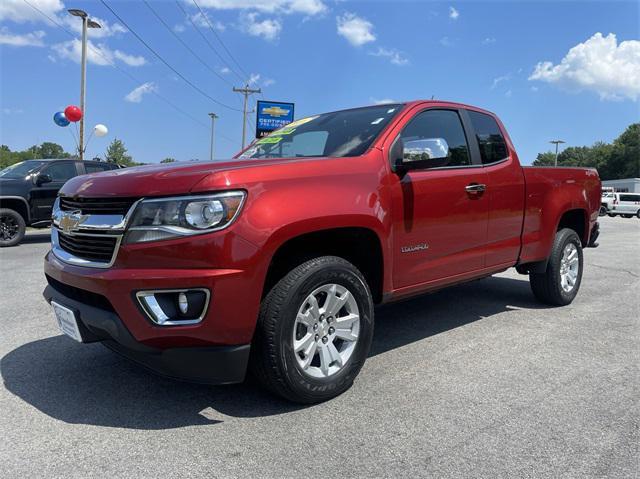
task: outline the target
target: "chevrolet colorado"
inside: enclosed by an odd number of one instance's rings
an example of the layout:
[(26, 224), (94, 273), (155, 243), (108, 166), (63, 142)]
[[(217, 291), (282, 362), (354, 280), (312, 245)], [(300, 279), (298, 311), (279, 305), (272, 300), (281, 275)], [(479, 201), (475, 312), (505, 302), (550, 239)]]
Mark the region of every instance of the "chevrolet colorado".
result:
[(80, 342), (102, 341), (106, 346), (166, 376), (211, 384), (242, 382), (248, 368), (268, 389), (295, 402), (312, 403), (329, 399), (348, 389), (368, 356), (374, 328), (374, 306), (494, 274), (511, 267), (529, 276), (533, 295), (549, 305), (566, 305), (575, 298), (582, 280), (584, 247), (596, 245), (601, 186), (595, 169), (521, 167), (510, 138), (496, 115), (478, 108), (450, 102), (416, 101), (333, 112), (301, 119), (257, 141), (230, 161), (130, 168), (73, 178), (62, 187), (53, 212), (52, 247), (44, 262), (48, 285), (43, 296), (51, 303), (62, 331)]

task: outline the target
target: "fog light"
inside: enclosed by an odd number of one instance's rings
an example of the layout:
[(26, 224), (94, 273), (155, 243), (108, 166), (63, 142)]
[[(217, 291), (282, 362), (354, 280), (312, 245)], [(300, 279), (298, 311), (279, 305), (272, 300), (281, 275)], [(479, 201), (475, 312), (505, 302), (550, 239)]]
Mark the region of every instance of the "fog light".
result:
[(168, 290), (140, 291), (136, 293), (137, 300), (142, 309), (153, 323), (163, 326), (185, 325), (196, 324), (202, 321), (206, 313), (210, 296), (209, 290), (204, 288), (196, 288), (192, 289)]

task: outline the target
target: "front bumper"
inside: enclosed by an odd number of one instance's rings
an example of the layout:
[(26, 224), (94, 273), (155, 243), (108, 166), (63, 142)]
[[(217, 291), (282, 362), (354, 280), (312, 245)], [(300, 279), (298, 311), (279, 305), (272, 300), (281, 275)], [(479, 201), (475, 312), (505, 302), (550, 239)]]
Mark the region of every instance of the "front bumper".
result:
[(146, 345), (136, 340), (115, 312), (100, 308), (72, 298), (57, 289), (50, 284), (42, 293), (49, 304), (53, 300), (75, 311), (84, 342), (102, 341), (107, 347), (157, 373), (171, 378), (206, 384), (226, 384), (243, 382), (249, 358), (250, 344), (231, 346), (209, 346), (179, 347), (160, 349)]

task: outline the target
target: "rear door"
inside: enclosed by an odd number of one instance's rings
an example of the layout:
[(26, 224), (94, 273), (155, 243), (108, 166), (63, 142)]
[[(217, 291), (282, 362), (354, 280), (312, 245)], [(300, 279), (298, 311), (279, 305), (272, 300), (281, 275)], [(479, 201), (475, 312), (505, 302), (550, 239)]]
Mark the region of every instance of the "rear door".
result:
[(67, 160), (51, 162), (40, 171), (40, 175), (46, 174), (50, 176), (53, 181), (36, 185), (31, 191), (32, 219), (37, 220), (49, 220), (51, 217), (52, 207), (58, 192), (65, 182), (81, 173), (77, 169), (77, 162), (72, 160)]
[(477, 143), (480, 153), (482, 163), (487, 176), (487, 189), (486, 194), (489, 205), (489, 216), (487, 233), (486, 266), (512, 265), (516, 263), (520, 252), (525, 196), (525, 185), (524, 174), (518, 161), (507, 145), (506, 135), (494, 117), (483, 112), (469, 110), (465, 111), (473, 128), (473, 141)]
[(444, 162), (434, 163), (435, 167), (418, 170), (411, 170), (399, 178), (400, 193), (394, 204), (394, 289), (435, 282), (467, 273), (483, 268), (489, 206), (488, 200), (482, 189), (487, 184), (487, 176), (479, 162), (477, 151), (473, 152), (468, 141), (460, 111), (456, 109), (426, 109), (416, 114), (401, 131), (400, 136), (404, 143), (419, 140), (430, 141), (435, 144), (445, 141), (448, 146), (449, 153)]
[(616, 208), (616, 210), (622, 213), (636, 215), (640, 207), (640, 194), (624, 193), (619, 193), (619, 204)]

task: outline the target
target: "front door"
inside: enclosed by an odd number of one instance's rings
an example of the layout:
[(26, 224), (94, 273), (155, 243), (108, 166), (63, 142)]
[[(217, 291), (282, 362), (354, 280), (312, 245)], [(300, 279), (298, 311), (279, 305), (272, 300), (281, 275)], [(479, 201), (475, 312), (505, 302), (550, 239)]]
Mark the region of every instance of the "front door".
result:
[(51, 182), (40, 183), (34, 187), (31, 191), (32, 220), (36, 221), (45, 220), (50, 220), (52, 211), (53, 204), (59, 191), (66, 181), (78, 175), (75, 161), (56, 161), (43, 168), (40, 172), (40, 176), (47, 175), (51, 178)]
[(399, 202), (395, 202), (394, 211), (397, 219), (394, 224), (394, 288), (398, 289), (441, 280), (472, 272), (483, 268), (487, 234), (489, 203), (484, 191), (488, 178), (478, 161), (477, 154), (472, 155), (460, 115), (457, 110), (436, 110), (430, 109), (417, 114), (405, 127), (400, 134), (405, 145), (421, 140), (434, 145), (446, 144), (448, 148), (447, 156), (434, 162), (432, 168), (408, 171), (399, 181), (401, 192)]

